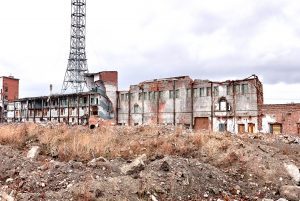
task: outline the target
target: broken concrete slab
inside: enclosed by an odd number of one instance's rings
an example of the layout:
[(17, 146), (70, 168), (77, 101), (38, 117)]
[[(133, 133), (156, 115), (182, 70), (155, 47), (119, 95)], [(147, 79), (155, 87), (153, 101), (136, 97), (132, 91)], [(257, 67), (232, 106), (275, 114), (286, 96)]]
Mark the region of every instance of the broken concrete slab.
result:
[(280, 195), (291, 201), (299, 201), (300, 199), (300, 187), (298, 186), (282, 186), (279, 191), (280, 191)]
[(300, 181), (300, 175), (299, 168), (295, 165), (291, 163), (292, 164), (284, 164), (284, 166), (291, 178), (297, 183), (299, 183)]
[(41, 149), (40, 148), (39, 146), (33, 146), (27, 154), (27, 158), (32, 159), (32, 160), (36, 159), (39, 154)]
[(130, 175), (136, 173), (137, 173), (144, 169), (145, 167), (144, 161), (148, 160), (147, 159), (147, 158), (146, 154), (144, 154), (142, 155), (134, 160), (134, 161), (129, 164), (126, 164), (121, 167), (121, 172), (126, 175)]

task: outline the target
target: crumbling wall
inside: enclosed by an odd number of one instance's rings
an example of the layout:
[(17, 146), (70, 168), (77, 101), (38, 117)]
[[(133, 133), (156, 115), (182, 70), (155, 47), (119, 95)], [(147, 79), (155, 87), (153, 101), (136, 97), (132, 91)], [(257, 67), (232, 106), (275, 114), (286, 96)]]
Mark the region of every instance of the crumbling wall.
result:
[(299, 135), (300, 133), (299, 124), (300, 126), (300, 104), (266, 104), (261, 106), (262, 118), (262, 131), (266, 133), (270, 133), (271, 131), (271, 127), (269, 127), (273, 124), (278, 124), (282, 125), (282, 133), (284, 134), (288, 134)]
[(105, 72), (100, 72), (99, 75), (100, 80), (102, 80), (104, 84), (106, 94), (110, 101), (112, 105), (112, 107), (111, 116), (115, 119), (116, 119), (117, 105), (117, 100), (118, 82), (118, 72), (116, 71), (103, 71)]
[(228, 131), (233, 133), (244, 132), (257, 132), (259, 127), (258, 108), (258, 103), (264, 99), (258, 96), (259, 84), (257, 77), (253, 77), (242, 80), (238, 80), (221, 82), (212, 82), (208, 80), (193, 80), (186, 76), (178, 77), (143, 82), (138, 85), (131, 86), (129, 91), (123, 91), (119, 93), (118, 123), (128, 125), (153, 124), (181, 124), (190, 127), (194, 127), (200, 129), (207, 129), (215, 131)]
[(129, 91), (125, 91), (119, 92), (119, 98), (118, 123), (121, 124), (131, 125), (150, 124), (178, 124), (191, 125), (191, 98), (187, 97), (187, 91), (192, 81), (189, 77), (177, 77), (175, 78), (164, 79), (145, 82), (131, 86)]

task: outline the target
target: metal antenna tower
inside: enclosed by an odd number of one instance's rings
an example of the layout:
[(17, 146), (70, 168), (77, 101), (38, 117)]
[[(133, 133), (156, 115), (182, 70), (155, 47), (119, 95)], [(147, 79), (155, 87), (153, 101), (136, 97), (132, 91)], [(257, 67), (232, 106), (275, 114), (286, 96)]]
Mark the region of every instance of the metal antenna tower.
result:
[(69, 56), (67, 69), (66, 71), (62, 88), (62, 93), (65, 93), (69, 88), (74, 92), (78, 93), (83, 91), (86, 86), (86, 82), (84, 74), (88, 72), (86, 53), (85, 49), (86, 41), (85, 34), (86, 36), (86, 0), (71, 0), (71, 31), (70, 48), (70, 52)]

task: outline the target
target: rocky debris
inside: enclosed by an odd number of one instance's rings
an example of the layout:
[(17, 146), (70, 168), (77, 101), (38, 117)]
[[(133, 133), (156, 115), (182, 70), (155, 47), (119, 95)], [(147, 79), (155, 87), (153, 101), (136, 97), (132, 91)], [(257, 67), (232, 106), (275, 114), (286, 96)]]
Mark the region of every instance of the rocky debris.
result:
[(150, 196), (150, 197), (152, 201), (158, 201), (158, 199), (153, 195)]
[(103, 164), (108, 164), (109, 162), (108, 160), (103, 157), (98, 157), (100, 158), (95, 158), (88, 162), (87, 165), (91, 167), (99, 167), (105, 165)]
[(0, 200), (7, 201), (14, 201), (15, 200), (13, 196), (11, 195), (9, 195), (5, 192), (1, 192), (0, 190)]
[(39, 146), (33, 146), (27, 154), (27, 158), (32, 159), (32, 160), (36, 159), (39, 154), (41, 149), (40, 148)]
[(298, 186), (282, 186), (279, 191), (280, 191), (280, 195), (291, 201), (299, 201), (300, 199), (300, 187)]
[(300, 174), (299, 169), (296, 165), (292, 164), (284, 164), (284, 166), (291, 178), (298, 184), (299, 184), (300, 180)]
[(163, 161), (162, 165), (160, 166), (160, 170), (167, 172), (170, 171), (170, 166), (167, 161)]
[(138, 173), (145, 168), (145, 163), (143, 162), (147, 160), (147, 158), (146, 154), (144, 154), (142, 155), (134, 160), (134, 161), (129, 164), (126, 164), (121, 167), (121, 172), (126, 175), (130, 175), (136, 173)]
[[(18, 201), (37, 200), (131, 200), (135, 201), (144, 200), (209, 200), (214, 201), (237, 200), (260, 200), (269, 201), (287, 198), (285, 190), (279, 190), (281, 186), (289, 185), (295, 188), (295, 182), (291, 178), (296, 178), (296, 166), (300, 167), (300, 146), (295, 143), (289, 143), (283, 138), (272, 135), (262, 135), (258, 134), (253, 137), (249, 134), (235, 136), (228, 134), (206, 134), (197, 135), (191, 131), (181, 131), (171, 126), (160, 126), (154, 129), (150, 126), (99, 128), (86, 132), (84, 127), (75, 128), (81, 132), (74, 145), (74, 131), (64, 130), (69, 128), (62, 128), (51, 125), (51, 131), (45, 130), (39, 131), (41, 138), (33, 137), (22, 147), (0, 145), (0, 191)], [(37, 161), (26, 157), (28, 147), (38, 146), (42, 149)], [(94, 141), (87, 141), (90, 137), (96, 142), (94, 147), (89, 145)], [(71, 144), (61, 140), (67, 137)], [(30, 135), (39, 128), (29, 131)], [(84, 134), (84, 141), (79, 141)], [(56, 129), (65, 129), (60, 132)], [(99, 149), (99, 143), (103, 143)], [(294, 166), (290, 166), (292, 160)], [(87, 143), (85, 147), (81, 145)]]
[(284, 143), (289, 144), (300, 144), (300, 137), (291, 135), (284, 135), (280, 136), (280, 138)]

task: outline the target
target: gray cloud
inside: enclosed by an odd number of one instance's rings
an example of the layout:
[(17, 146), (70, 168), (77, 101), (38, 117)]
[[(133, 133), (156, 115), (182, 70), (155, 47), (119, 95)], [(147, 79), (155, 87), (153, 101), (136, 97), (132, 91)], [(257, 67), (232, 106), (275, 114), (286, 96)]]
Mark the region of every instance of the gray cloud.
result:
[[(300, 3), (292, 0), (250, 0), (232, 1), (214, 0), (206, 1), (192, 0), (187, 3), (180, 0), (130, 0), (125, 2), (121, 0), (105, 1), (88, 1), (87, 51), (90, 72), (106, 70), (119, 70), (121, 88), (128, 89), (129, 84), (135, 84), (148, 79), (182, 75), (189, 75), (194, 78), (217, 80), (223, 80), (229, 78), (243, 78), (253, 74), (259, 75), (266, 84), (286, 83), (291, 84), (300, 84), (299, 78), (300, 70), (300, 21)], [(38, 0), (30, 0), (25, 3), (21, 0), (15, 0), (22, 5), (18, 9), (12, 1), (3, 2), (4, 9), (0, 16), (0, 26), (6, 31), (0, 32), (0, 69), (3, 74), (13, 74), (21, 79), (21, 96), (29, 96), (43, 94), (47, 94), (49, 83), (54, 84), (54, 89), (59, 92), (67, 62), (69, 43), (69, 20), (70, 3), (66, 1), (53, 0), (53, 4), (46, 6)], [(52, 14), (56, 9), (56, 16)]]

